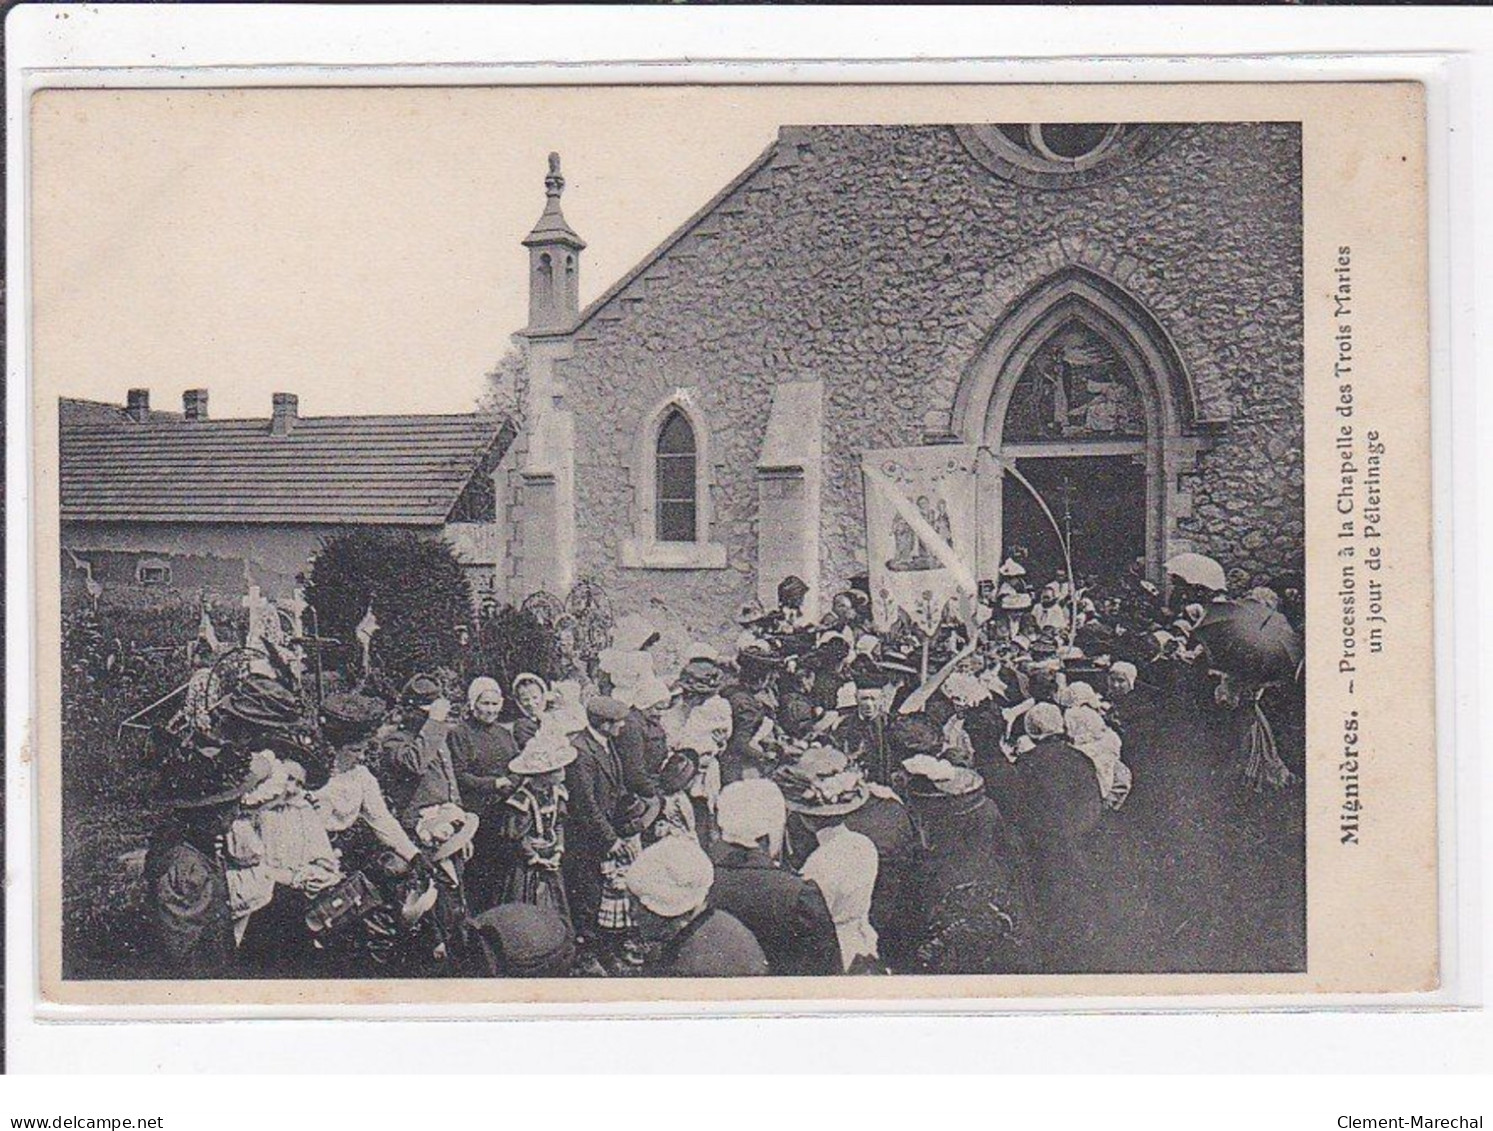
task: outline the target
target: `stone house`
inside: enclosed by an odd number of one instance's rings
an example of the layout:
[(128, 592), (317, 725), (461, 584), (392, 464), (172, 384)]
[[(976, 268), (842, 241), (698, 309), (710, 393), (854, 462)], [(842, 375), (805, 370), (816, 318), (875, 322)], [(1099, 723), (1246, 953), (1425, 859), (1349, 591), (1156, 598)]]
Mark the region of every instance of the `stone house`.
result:
[(1053, 564), (1055, 542), (1034, 499), (1002, 471), (1014, 463), (1069, 531), (1079, 574), (1121, 570), (1138, 557), (1157, 581), (1167, 557), (1190, 548), (1217, 557), (1237, 585), (1260, 583), (1299, 567), (1303, 545), (1301, 171), (1299, 126), (1289, 123), (789, 127), (711, 202), (583, 311), (575, 297), (584, 243), (563, 219), (558, 158), (552, 158), (544, 214), (528, 239), (530, 306), (520, 432), (507, 460), (507, 533), (501, 584), (511, 600), (540, 588), (562, 593), (579, 576), (601, 582), (618, 612), (662, 610), (705, 639), (724, 639), (741, 604), (755, 598), (768, 603), (784, 574), (803, 576), (818, 604), (866, 568), (862, 451), (957, 442), (979, 446), (977, 575), (992, 578), (1007, 547), (1020, 543), (1037, 566)]
[(148, 390), (131, 390), (125, 407), (63, 398), (60, 410), (61, 545), (64, 589), (86, 587), (101, 599), (143, 600), (173, 592), (233, 597), (256, 587), (269, 599), (289, 598), (325, 537), (349, 526), (391, 526), (445, 537), (463, 558), (478, 599), (492, 592), (504, 548), (494, 474), (515, 433), (508, 419), (480, 414), (389, 416), (301, 417), (295, 395), (277, 393), (270, 418), (210, 420), (206, 389), (185, 392), (181, 414), (150, 409)]

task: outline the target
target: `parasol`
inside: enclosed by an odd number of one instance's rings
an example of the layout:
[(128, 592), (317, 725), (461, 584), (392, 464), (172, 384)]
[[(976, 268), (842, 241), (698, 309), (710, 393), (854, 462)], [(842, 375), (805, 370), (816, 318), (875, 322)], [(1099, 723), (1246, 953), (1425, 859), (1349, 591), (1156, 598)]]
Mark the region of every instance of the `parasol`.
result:
[(1174, 556), (1167, 561), (1164, 568), (1169, 575), (1176, 577), (1187, 584), (1201, 586), (1217, 592), (1227, 591), (1227, 582), (1223, 568), (1214, 559), (1198, 553), (1186, 552)]
[(1214, 602), (1210, 605), (1203, 619), (1193, 631), (1194, 638), (1207, 646), (1213, 667), (1242, 679), (1257, 683), (1292, 679), (1303, 658), (1303, 645), (1300, 635), (1282, 614), (1256, 600)]

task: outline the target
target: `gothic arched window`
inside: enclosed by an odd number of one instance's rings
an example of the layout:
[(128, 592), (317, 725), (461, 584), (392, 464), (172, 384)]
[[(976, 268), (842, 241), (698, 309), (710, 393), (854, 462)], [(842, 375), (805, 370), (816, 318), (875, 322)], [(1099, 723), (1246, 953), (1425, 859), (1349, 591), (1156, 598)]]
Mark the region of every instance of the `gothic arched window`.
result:
[(659, 429), (655, 449), (655, 536), (659, 542), (694, 542), (698, 540), (697, 447), (695, 432), (683, 411), (676, 407), (668, 412)]

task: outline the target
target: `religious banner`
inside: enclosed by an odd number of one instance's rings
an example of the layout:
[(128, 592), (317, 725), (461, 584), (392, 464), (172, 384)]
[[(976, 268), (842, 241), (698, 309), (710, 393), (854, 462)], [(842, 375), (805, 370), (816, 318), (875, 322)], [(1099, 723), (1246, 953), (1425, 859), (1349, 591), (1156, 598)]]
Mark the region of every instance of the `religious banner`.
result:
[(884, 631), (904, 613), (926, 634), (932, 634), (942, 619), (950, 601), (962, 597), (972, 603), (978, 589), (974, 574), (976, 474), (977, 448), (972, 445), (939, 445), (865, 452), (861, 463), (865, 482), (868, 557), (874, 621)]

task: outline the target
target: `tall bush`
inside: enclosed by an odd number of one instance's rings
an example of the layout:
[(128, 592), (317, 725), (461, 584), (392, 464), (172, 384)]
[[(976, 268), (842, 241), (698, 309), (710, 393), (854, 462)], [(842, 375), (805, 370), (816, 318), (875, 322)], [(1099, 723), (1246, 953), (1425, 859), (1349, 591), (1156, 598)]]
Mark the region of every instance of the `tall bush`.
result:
[(510, 695), (514, 677), (527, 671), (551, 682), (561, 674), (555, 635), (531, 611), (502, 605), (483, 616), (463, 673), (467, 681), (479, 675), (487, 675), (500, 681), (506, 695)]
[(379, 626), (371, 645), (372, 684), (384, 692), (396, 690), (413, 674), (441, 667), (463, 669), (463, 641), (471, 632), (472, 600), (470, 584), (453, 549), (445, 541), (409, 532), (379, 528), (357, 528), (328, 537), (313, 558), (305, 596), (316, 611), (321, 634), (342, 642), (340, 666), (353, 681), (363, 677), (361, 654), (356, 629), (371, 606)]

